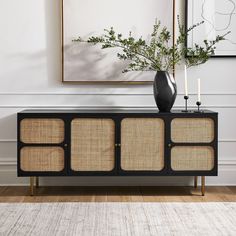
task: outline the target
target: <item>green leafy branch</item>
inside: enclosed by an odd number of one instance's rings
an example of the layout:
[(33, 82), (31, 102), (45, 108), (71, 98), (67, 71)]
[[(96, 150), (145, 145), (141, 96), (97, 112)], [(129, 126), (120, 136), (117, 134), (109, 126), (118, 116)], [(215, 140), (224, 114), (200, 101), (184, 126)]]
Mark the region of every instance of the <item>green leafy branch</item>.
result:
[(188, 34), (197, 27), (205, 22), (201, 22), (192, 26), (186, 31), (184, 26), (180, 24), (179, 16), (178, 18), (179, 34), (174, 45), (171, 43), (172, 39), (170, 31), (165, 27), (161, 27), (161, 23), (156, 21), (153, 27), (153, 31), (148, 42), (142, 39), (142, 37), (135, 39), (132, 35), (131, 31), (126, 39), (121, 33), (116, 33), (112, 26), (109, 30), (104, 28), (104, 35), (100, 36), (91, 36), (88, 40), (84, 40), (80, 37), (72, 41), (75, 42), (86, 42), (94, 45), (101, 44), (101, 49), (114, 48), (121, 48), (122, 52), (117, 53), (117, 57), (121, 60), (129, 61), (127, 68), (122, 72), (135, 71), (171, 71), (175, 65), (180, 63), (183, 58), (188, 67), (199, 65), (205, 63), (215, 52), (216, 44), (225, 39), (225, 36), (231, 32), (229, 32), (221, 36), (218, 35), (215, 40), (210, 41), (206, 40), (203, 41), (203, 47), (195, 43), (193, 48), (186, 48), (186, 42)]

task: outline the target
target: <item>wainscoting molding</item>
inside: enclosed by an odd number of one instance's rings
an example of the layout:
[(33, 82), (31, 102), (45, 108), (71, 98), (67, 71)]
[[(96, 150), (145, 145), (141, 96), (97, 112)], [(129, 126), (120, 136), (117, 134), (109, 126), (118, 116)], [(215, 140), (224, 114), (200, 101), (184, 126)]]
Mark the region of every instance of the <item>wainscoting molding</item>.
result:
[(13, 158), (0, 158), (0, 166), (16, 166), (17, 165), (16, 158), (17, 157)]
[(0, 143), (6, 143), (11, 142), (9, 143), (16, 142), (18, 141), (16, 139), (0, 139)]
[[(36, 96), (41, 95), (49, 96), (54, 95), (70, 95), (68, 96), (75, 95), (79, 95), (88, 96), (92, 95), (103, 96), (101, 95), (110, 96), (120, 96), (127, 95), (134, 96), (132, 95), (145, 96), (153, 96), (153, 93), (131, 93), (133, 92), (125, 93), (93, 93), (90, 92), (86, 93), (72, 92), (68, 93), (62, 92), (0, 92), (0, 96), (6, 96), (25, 95), (32, 95)], [(203, 93), (200, 95), (205, 96), (236, 96), (236, 93)], [(190, 96), (197, 96), (197, 93), (189, 93)], [(183, 93), (178, 93), (178, 96), (182, 96), (186, 95), (182, 92)]]

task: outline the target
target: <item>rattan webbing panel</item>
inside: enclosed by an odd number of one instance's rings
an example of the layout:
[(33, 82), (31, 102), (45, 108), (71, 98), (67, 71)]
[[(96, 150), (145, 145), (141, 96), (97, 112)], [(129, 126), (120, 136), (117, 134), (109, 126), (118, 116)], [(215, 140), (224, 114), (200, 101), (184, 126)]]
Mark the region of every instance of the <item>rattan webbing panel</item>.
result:
[(64, 168), (64, 150), (60, 147), (25, 147), (21, 149), (20, 154), (20, 166), (21, 170), (26, 171), (37, 171), (41, 172), (46, 171), (54, 171), (54, 172), (58, 171), (62, 171)]
[(180, 171), (205, 171), (212, 170), (214, 167), (214, 151), (212, 147), (206, 146), (177, 146), (172, 148), (171, 153), (171, 167), (173, 170)]
[(74, 119), (71, 124), (71, 166), (72, 170), (77, 171), (111, 171), (115, 166), (115, 122), (111, 119), (103, 119), (95, 118), (97, 119), (83, 118)]
[(64, 121), (60, 119), (38, 119), (40, 118), (34, 119), (29, 118), (31, 119), (25, 118), (27, 119), (23, 119), (20, 123), (20, 140), (25, 143), (38, 143), (45, 144), (43, 143), (53, 144), (60, 143), (64, 141)]
[(208, 118), (175, 118), (171, 123), (171, 138), (173, 142), (180, 143), (184, 143), (182, 142), (189, 143), (209, 143), (213, 141), (214, 139), (214, 122), (212, 119)]
[(132, 171), (143, 171), (141, 170), (159, 171), (164, 168), (164, 120), (157, 118), (127, 118), (122, 120), (121, 127), (121, 166), (123, 170)]

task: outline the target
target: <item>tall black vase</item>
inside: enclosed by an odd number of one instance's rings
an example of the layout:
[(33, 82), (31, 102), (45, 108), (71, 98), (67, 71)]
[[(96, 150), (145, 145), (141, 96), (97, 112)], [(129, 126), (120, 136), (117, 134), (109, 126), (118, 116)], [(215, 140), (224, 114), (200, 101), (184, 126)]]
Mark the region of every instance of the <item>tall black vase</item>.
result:
[(165, 71), (158, 71), (156, 74), (154, 81), (154, 87), (153, 85), (154, 91), (154, 97), (158, 108), (160, 112), (170, 112), (171, 109), (175, 101), (177, 93), (177, 87), (174, 79), (172, 75)]

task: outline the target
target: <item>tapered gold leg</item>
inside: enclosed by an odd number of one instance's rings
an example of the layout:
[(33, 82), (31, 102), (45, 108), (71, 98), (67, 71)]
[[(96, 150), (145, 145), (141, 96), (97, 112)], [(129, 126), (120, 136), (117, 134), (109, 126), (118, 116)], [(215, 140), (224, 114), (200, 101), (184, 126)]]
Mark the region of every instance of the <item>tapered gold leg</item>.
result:
[(194, 188), (197, 188), (198, 184), (198, 176), (195, 176), (194, 179)]
[(201, 179), (201, 188), (202, 196), (205, 196), (205, 176), (202, 176)]
[(39, 177), (35, 177), (36, 183), (36, 188), (40, 187), (39, 186)]
[(30, 177), (30, 195), (33, 196), (34, 194), (34, 177)]

